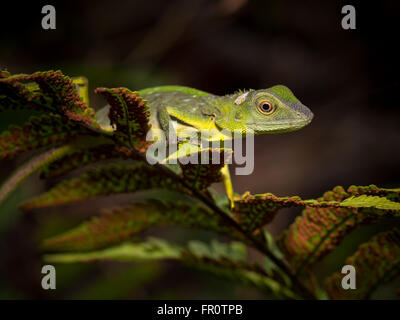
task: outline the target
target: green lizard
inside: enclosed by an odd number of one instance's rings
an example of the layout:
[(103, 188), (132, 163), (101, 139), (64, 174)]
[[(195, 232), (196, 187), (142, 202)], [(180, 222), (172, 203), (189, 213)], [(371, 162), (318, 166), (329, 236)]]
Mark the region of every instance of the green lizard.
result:
[[(224, 96), (219, 96), (195, 89), (181, 86), (165, 86), (143, 89), (138, 92), (141, 97), (146, 100), (150, 110), (150, 122), (153, 129), (160, 129), (167, 133), (170, 129), (171, 120), (178, 139), (187, 139), (186, 133), (189, 129), (197, 131), (208, 129), (214, 129), (215, 134), (209, 137), (210, 141), (227, 139), (223, 132), (227, 130), (231, 132), (238, 130), (245, 134), (272, 134), (288, 132), (298, 130), (310, 123), (313, 117), (312, 112), (297, 99), (288, 87), (277, 85), (267, 89), (242, 91)], [(112, 130), (108, 117), (109, 105), (96, 112), (96, 118), (105, 130)], [(229, 199), (232, 201), (234, 195), (227, 165), (222, 170), (223, 179)]]

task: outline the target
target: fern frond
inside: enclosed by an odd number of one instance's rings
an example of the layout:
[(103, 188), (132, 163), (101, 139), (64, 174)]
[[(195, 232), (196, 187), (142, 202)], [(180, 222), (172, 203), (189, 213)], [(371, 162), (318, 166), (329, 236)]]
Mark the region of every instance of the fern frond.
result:
[(181, 226), (189, 228), (204, 229), (212, 230), (219, 233), (230, 235), (234, 231), (223, 223), (221, 217), (205, 209), (198, 204), (182, 201), (162, 201), (153, 199), (151, 201), (103, 210), (101, 215), (81, 224), (81, 225), (65, 233), (45, 240), (43, 245), (43, 249), (49, 251), (86, 251), (106, 247), (123, 241), (134, 235), (138, 234), (149, 227), (156, 226)]
[(380, 188), (375, 185), (363, 186), (357, 186), (353, 185), (348, 188), (347, 192), (352, 195), (356, 196), (363, 195), (368, 195), (383, 196), (392, 201), (400, 202), (400, 188), (395, 188), (391, 189), (385, 188)]
[(91, 198), (97, 196), (106, 196), (114, 194), (134, 192), (154, 188), (161, 188), (179, 191), (189, 194), (191, 193), (177, 180), (173, 180), (170, 176), (169, 176), (144, 162), (133, 165), (120, 165), (112, 164), (95, 169), (89, 169), (82, 176), (68, 180), (62, 182), (47, 192), (34, 198), (29, 200), (21, 205), (22, 210), (45, 207), (75, 202)]
[(370, 298), (371, 295), (380, 285), (388, 282), (400, 275), (400, 231), (396, 228), (390, 231), (380, 233), (375, 236), (368, 242), (361, 245), (354, 255), (346, 259), (346, 264), (354, 266), (356, 270), (356, 289), (344, 290), (341, 284), (344, 274), (335, 273), (326, 280), (325, 287), (329, 295), (333, 299), (363, 299)]
[(110, 260), (123, 262), (143, 260), (148, 261), (162, 259), (175, 259), (179, 258), (181, 254), (180, 247), (169, 243), (164, 240), (156, 238), (150, 238), (146, 241), (141, 243), (132, 243), (126, 242), (116, 246), (96, 251), (73, 253), (67, 253), (45, 254), (43, 257), (44, 261), (51, 263), (67, 263), (86, 262)]
[(255, 195), (251, 195), (248, 193), (244, 193), (239, 199), (235, 200), (234, 209), (234, 217), (241, 225), (245, 229), (251, 232), (271, 222), (279, 209), (286, 207), (299, 206), (304, 205), (303, 200), (299, 197), (278, 197), (270, 193)]
[(41, 173), (41, 178), (52, 178), (61, 176), (75, 169), (84, 167), (84, 166), (105, 160), (118, 159), (129, 159), (138, 160), (134, 153), (130, 152), (125, 148), (118, 147), (112, 144), (105, 144), (102, 142), (98, 145), (92, 146), (88, 148), (75, 148), (69, 153), (44, 167)]
[(22, 74), (16, 75), (11, 75), (8, 71), (5, 75), (3, 71), (3, 75), (0, 79), (0, 111), (11, 110), (29, 109), (39, 111), (54, 112), (53, 108), (51, 104), (51, 99), (38, 92), (34, 92), (22, 83), (32, 81), (31, 76)]
[(49, 254), (44, 256), (45, 261), (49, 263), (60, 263), (83, 262), (102, 260), (133, 261), (146, 261), (166, 259), (179, 261), (189, 266), (250, 285), (254, 286), (265, 292), (272, 293), (279, 298), (285, 298), (294, 299), (298, 298), (289, 287), (265, 273), (263, 269), (257, 265), (246, 262), (245, 257), (246, 250), (243, 244), (236, 242), (225, 244), (213, 241), (211, 246), (197, 241), (189, 243), (187, 247), (178, 246), (161, 239), (151, 238), (146, 241), (141, 243), (127, 243), (99, 251), (95, 251), (84, 253)]
[[(363, 195), (359, 196), (352, 196), (342, 201), (340, 204), (341, 207), (364, 208), (373, 208), (392, 211), (395, 212), (400, 212), (400, 203), (392, 201), (384, 197), (376, 196)], [(376, 212), (378, 215), (381, 212), (377, 211)]]
[[(324, 206), (319, 207), (314, 204), (308, 205), (303, 211), (301, 216), (297, 217), (294, 223), (282, 234), (278, 240), (279, 245), (293, 268), (297, 273), (301, 273), (304, 268), (308, 268), (336, 247), (342, 240), (347, 235), (356, 227), (361, 224), (367, 224), (374, 223), (385, 217), (387, 218), (400, 216), (399, 203), (391, 201), (383, 197), (362, 195), (357, 197), (351, 196), (341, 187), (337, 187), (332, 191), (327, 192), (319, 200)], [(330, 208), (327, 204), (333, 204)]]
[[(234, 215), (237, 221), (249, 231), (253, 231), (262, 227), (272, 221), (279, 209), (288, 207), (299, 206), (305, 206), (313, 212), (325, 208), (331, 208), (327, 212), (338, 210), (341, 208), (347, 208), (354, 211), (358, 208), (362, 208), (365, 212), (370, 211), (377, 215), (389, 213), (394, 214), (400, 213), (400, 203), (392, 201), (384, 197), (365, 195), (355, 196), (351, 196), (341, 187), (337, 187), (332, 191), (326, 192), (322, 198), (314, 199), (304, 200), (297, 196), (287, 197), (278, 197), (270, 193), (254, 195), (250, 195), (249, 193), (245, 193), (240, 197), (235, 200)], [(381, 211), (374, 209), (381, 209)]]
[(139, 96), (137, 92), (133, 92), (128, 89), (124, 88), (106, 89), (108, 88), (98, 88), (94, 91), (102, 96), (107, 100), (110, 105), (109, 116), (111, 125), (115, 127), (114, 136), (125, 146), (130, 147), (134, 147), (141, 151), (145, 151), (149, 144), (145, 139), (147, 133), (150, 129), (149, 119), (150, 115), (149, 109), (143, 99)]
[(91, 134), (91, 131), (83, 127), (68, 121), (64, 121), (60, 115), (52, 114), (49, 114), (38, 117), (34, 116), (30, 118), (28, 122), (21, 127), (14, 125), (9, 128), (9, 130), (5, 131), (0, 134), (0, 160), (6, 158), (12, 158), (21, 153), (27, 151), (32, 150), (51, 145), (55, 145), (68, 142), (79, 135), (86, 135)]
[[(64, 76), (60, 71), (48, 71), (44, 72), (37, 72), (30, 75), (23, 74), (15, 75), (11, 75), (0, 78), (0, 109), (31, 109), (59, 114), (64, 116), (71, 121), (81, 124), (93, 129), (99, 130), (99, 126), (96, 122), (94, 116), (94, 110), (86, 105), (82, 100), (77, 92), (72, 80), (68, 76)], [(29, 81), (38, 84), (39, 90), (34, 86), (30, 86)]]

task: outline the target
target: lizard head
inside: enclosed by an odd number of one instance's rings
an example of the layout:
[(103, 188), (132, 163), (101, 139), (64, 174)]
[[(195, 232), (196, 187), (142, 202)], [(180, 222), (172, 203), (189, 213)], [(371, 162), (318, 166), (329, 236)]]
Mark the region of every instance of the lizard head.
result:
[(252, 90), (245, 92), (241, 92), (227, 97), (228, 100), (221, 101), (221, 108), (227, 112), (223, 112), (224, 116), (216, 117), (215, 121), (216, 125), (223, 129), (234, 130), (241, 130), (245, 132), (247, 128), (253, 130), (255, 134), (270, 134), (294, 131), (300, 129), (310, 123), (313, 117), (313, 113), (296, 98), (290, 89), (282, 85), (277, 85), (267, 89), (257, 90)]

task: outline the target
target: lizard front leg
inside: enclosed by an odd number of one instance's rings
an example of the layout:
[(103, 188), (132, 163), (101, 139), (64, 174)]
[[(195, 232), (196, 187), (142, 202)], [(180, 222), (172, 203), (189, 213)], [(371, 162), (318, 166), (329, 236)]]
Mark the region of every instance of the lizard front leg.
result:
[(229, 170), (228, 164), (225, 164), (223, 168), (221, 170), (222, 177), (225, 188), (228, 198), (230, 201), (230, 206), (232, 210), (234, 207), (234, 192), (232, 183)]
[[(222, 179), (225, 187), (226, 193), (230, 202), (230, 207), (233, 208), (234, 204), (234, 192), (230, 175), (229, 168), (226, 163), (221, 170)], [(158, 119), (160, 126), (165, 133), (169, 136), (170, 130), (175, 130), (171, 125), (171, 118), (165, 106), (158, 107)], [(178, 147), (181, 144), (186, 142), (185, 146), (189, 146), (197, 150), (201, 150), (201, 143), (199, 143), (192, 145), (189, 141), (192, 135), (197, 135), (197, 132), (183, 133), (182, 131), (179, 133), (175, 131), (177, 137)], [(209, 141), (225, 139), (225, 136), (214, 135)], [(177, 154), (180, 152), (178, 150)]]

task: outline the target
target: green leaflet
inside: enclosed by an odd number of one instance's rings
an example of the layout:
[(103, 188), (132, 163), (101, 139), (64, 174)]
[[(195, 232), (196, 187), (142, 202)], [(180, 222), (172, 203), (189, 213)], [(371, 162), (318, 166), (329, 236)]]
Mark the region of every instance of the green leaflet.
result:
[[(355, 196), (348, 198), (341, 202), (340, 206), (353, 207), (368, 208), (372, 207), (377, 209), (397, 211), (400, 211), (400, 203), (394, 202), (384, 197), (374, 196), (362, 195), (357, 197)], [(376, 212), (379, 213), (379, 211)]]
[[(264, 261), (264, 268), (267, 274), (271, 276), (274, 276), (274, 278), (280, 278), (281, 282), (285, 283), (290, 286), (291, 285), (291, 281), (286, 274), (273, 263), (269, 258), (265, 258)], [(282, 260), (284, 259), (284, 255), (283, 254), (279, 249), (275, 241), (273, 236), (267, 231), (263, 230), (264, 237), (266, 246), (277, 258)]]
[(44, 114), (39, 117), (34, 116), (25, 124), (21, 127), (13, 125), (7, 131), (0, 133), (0, 159), (11, 158), (23, 152), (40, 148), (55, 144), (65, 143), (79, 135), (87, 135), (91, 133), (88, 129), (68, 121), (64, 121), (60, 115), (52, 114)]
[[(43, 72), (37, 72), (30, 75), (23, 74), (13, 75), (7, 74), (0, 78), (0, 109), (31, 109), (59, 114), (74, 122), (81, 124), (92, 129), (99, 130), (99, 126), (96, 122), (94, 116), (94, 110), (86, 105), (80, 97), (72, 80), (68, 76), (64, 76), (60, 71), (47, 71)], [(32, 81), (38, 85), (31, 86)]]
[(128, 89), (124, 88), (106, 89), (108, 88), (97, 88), (95, 92), (103, 96), (107, 100), (110, 105), (109, 116), (111, 125), (115, 128), (114, 135), (119, 142), (124, 146), (137, 149), (142, 152), (145, 151), (149, 144), (145, 139), (147, 133), (150, 129), (149, 119), (150, 113), (145, 101), (140, 98), (137, 92), (133, 92)]
[(227, 243), (220, 242), (215, 239), (213, 239), (209, 245), (201, 241), (193, 240), (188, 242), (188, 248), (190, 252), (198, 257), (207, 258), (217, 259), (226, 257), (234, 261), (239, 260), (245, 260), (247, 252), (246, 247), (243, 243), (235, 241)]
[(392, 201), (395, 201), (400, 202), (400, 188), (392, 189), (384, 188), (380, 188), (375, 185), (363, 186), (355, 186), (353, 185), (348, 188), (347, 192), (352, 195), (356, 196), (366, 194), (364, 195), (368, 195), (383, 196)]
[(154, 199), (143, 203), (135, 203), (131, 205), (104, 210), (100, 216), (92, 219), (69, 231), (62, 234), (45, 240), (43, 246), (44, 250), (59, 251), (86, 251), (101, 248), (124, 241), (130, 237), (137, 234), (150, 227), (155, 226), (168, 226), (177, 225), (189, 228), (198, 228), (211, 230), (228, 235), (234, 236), (237, 233), (225, 224), (221, 217), (205, 209), (198, 204), (181, 201), (162, 201)]
[(198, 242), (189, 244), (186, 248), (171, 244), (162, 239), (151, 238), (146, 241), (141, 243), (125, 243), (118, 246), (102, 250), (85, 253), (49, 254), (44, 256), (45, 261), (49, 263), (60, 263), (83, 262), (102, 260), (132, 261), (169, 259), (176, 260), (193, 267), (237, 280), (247, 284), (255, 286), (260, 289), (274, 294), (279, 298), (285, 298), (293, 299), (298, 298), (285, 284), (281, 283), (265, 273), (262, 268), (257, 265), (246, 262), (245, 257), (245, 247), (241, 244), (236, 242), (226, 244), (220, 243), (214, 240), (210, 246), (206, 244)]
[(348, 290), (344, 290), (341, 283), (344, 274), (335, 273), (326, 280), (325, 287), (329, 295), (333, 299), (363, 299), (370, 298), (370, 296), (380, 285), (390, 281), (400, 274), (400, 231), (396, 228), (390, 231), (380, 233), (375, 236), (368, 242), (361, 245), (354, 255), (346, 259), (346, 264), (354, 266), (357, 272), (356, 289)]
[(179, 247), (168, 244), (165, 240), (153, 238), (150, 238), (148, 241), (137, 244), (125, 242), (116, 246), (97, 251), (93, 251), (77, 253), (66, 253), (46, 254), (42, 257), (46, 262), (53, 263), (65, 263), (88, 262), (99, 260), (128, 261), (143, 260), (170, 259), (177, 259), (181, 254)]
[[(164, 259), (172, 259), (179, 258), (182, 254), (184, 249), (176, 245), (171, 244), (164, 240), (156, 238), (149, 238), (146, 242), (138, 243), (125, 243), (99, 251), (94, 251), (82, 253), (78, 253), (48, 254), (44, 255), (44, 259), (48, 262), (61, 263), (84, 262), (95, 260), (109, 259), (119, 261), (129, 261), (143, 259), (143, 260)], [(242, 243), (238, 242), (223, 243), (213, 239), (210, 245), (200, 241), (190, 241), (187, 248), (188, 252), (199, 258), (210, 258), (215, 259), (224, 258), (228, 258), (234, 261), (243, 260), (246, 258), (246, 248)]]
[(312, 203), (304, 209), (301, 216), (297, 217), (295, 221), (280, 237), (278, 241), (280, 247), (293, 268), (299, 274), (306, 268), (308, 268), (337, 246), (345, 236), (353, 230), (357, 225), (362, 224), (373, 223), (384, 217), (400, 216), (399, 204), (382, 197), (362, 195), (357, 197), (349, 195), (342, 187), (335, 187), (333, 191), (326, 192), (324, 196), (319, 199), (321, 206), (316, 203)]
[[(272, 221), (279, 209), (287, 207), (300, 206), (306, 206), (310, 212), (338, 212), (353, 211), (358, 208), (371, 212), (378, 215), (387, 213), (396, 214), (400, 214), (400, 203), (395, 202), (383, 197), (366, 195), (354, 196), (349, 197), (349, 194), (341, 187), (335, 187), (334, 192), (329, 191), (322, 197), (316, 200), (312, 199), (308, 200), (304, 200), (297, 196), (287, 197), (278, 197), (270, 193), (254, 195), (246, 193), (239, 198), (235, 200), (234, 215), (237, 221), (248, 230), (253, 231), (260, 228)], [(348, 208), (348, 210), (340, 211), (340, 208)], [(322, 210), (317, 210), (318, 207)]]
[(91, 198), (97, 196), (106, 196), (114, 194), (133, 192), (155, 188), (162, 188), (184, 192), (186, 194), (191, 193), (177, 180), (173, 180), (170, 176), (143, 162), (133, 165), (120, 165), (112, 164), (96, 169), (89, 169), (84, 174), (79, 177), (64, 181), (45, 193), (27, 201), (20, 206), (24, 210), (45, 207), (75, 202)]

